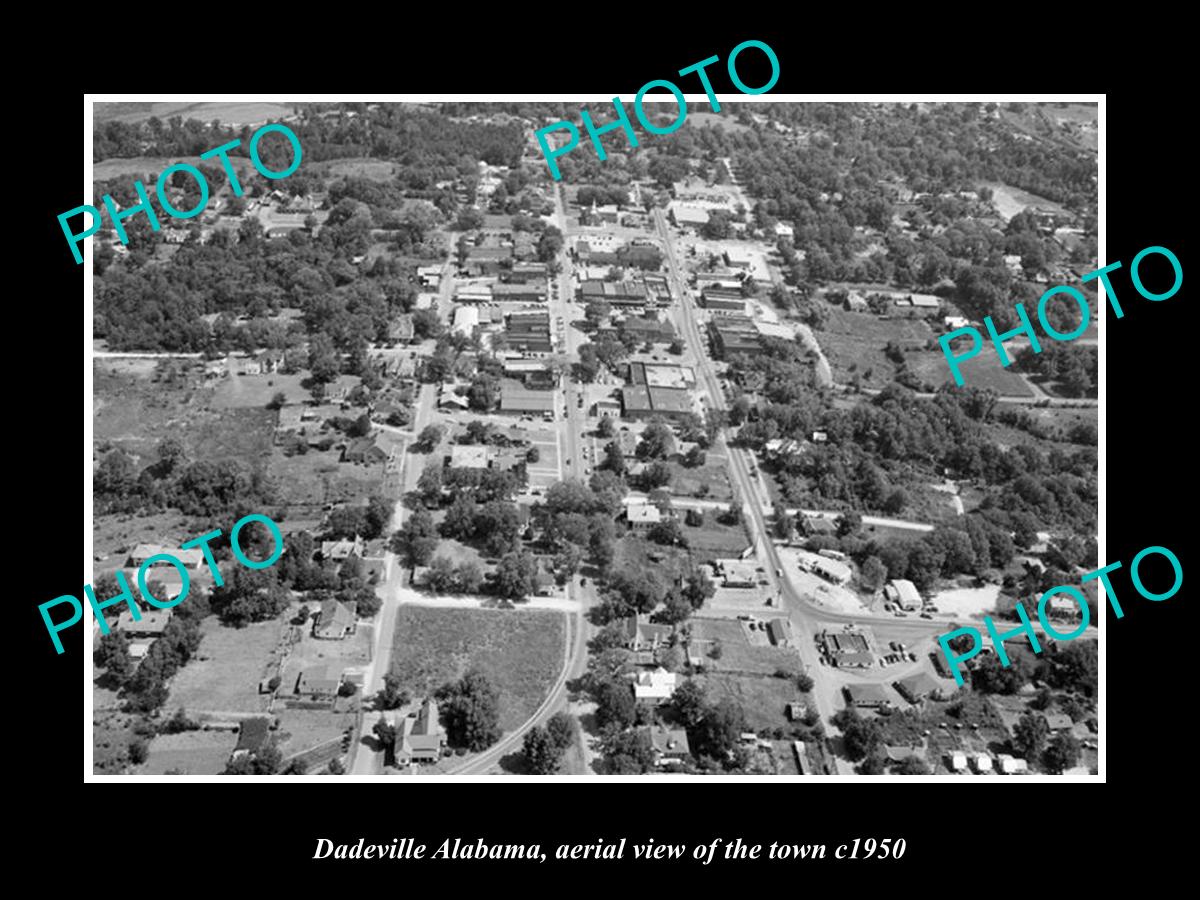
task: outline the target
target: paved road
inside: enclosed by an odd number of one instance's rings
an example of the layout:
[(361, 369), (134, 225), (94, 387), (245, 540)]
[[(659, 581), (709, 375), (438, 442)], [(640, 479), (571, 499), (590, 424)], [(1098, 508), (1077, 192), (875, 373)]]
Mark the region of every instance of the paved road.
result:
[[(453, 774), (480, 774), (494, 769), (502, 757), (519, 749), (528, 730), (542, 723), (567, 703), (566, 683), (582, 674), (587, 667), (586, 643), (593, 629), (584, 617), (586, 609), (596, 602), (593, 585), (583, 588), (575, 577), (568, 585), (568, 601), (573, 608), (573, 615), (568, 614), (567, 643), (564, 653), (564, 667), (543, 704), (523, 725), (504, 736), (498, 744), (450, 769)], [(568, 360), (576, 358), (578, 347), (585, 337), (570, 324), (583, 318), (581, 307), (575, 303), (575, 284), (574, 269), (567, 252), (569, 247), (566, 215), (560, 186), (555, 185), (556, 218), (565, 240), (559, 259), (561, 270), (557, 278), (557, 298), (552, 291), (547, 304), (557, 345)], [(561, 440), (561, 469), (564, 479), (573, 477), (587, 481), (586, 471), (592, 463), (583, 459), (584, 432), (591, 427), (588, 421), (586, 401), (581, 405), (582, 390), (570, 379), (569, 373), (564, 376), (560, 394), (564, 405), (555, 410), (556, 424)], [(561, 332), (556, 325), (561, 318), (564, 326)]]
[[(775, 574), (785, 569), (772, 541), (760, 493), (749, 473), (749, 458), (743, 449), (730, 447), (729, 470), (737, 494), (749, 522), (757, 556), (777, 597), (782, 600), (797, 639), (796, 646), (816, 683), (812, 696), (818, 711), (827, 723), (837, 710), (837, 690), (828, 684), (829, 678), (823, 679), (814, 636), (829, 623), (879, 624), (877, 617), (841, 614), (817, 605), (797, 591), (787, 580)], [(669, 279), (674, 294), (678, 297), (677, 320), (687, 340), (695, 349), (701, 386), (707, 389), (709, 403), (718, 410), (726, 409), (724, 393), (711, 360), (704, 351), (704, 343), (697, 324), (698, 315), (694, 302), (688, 293), (669, 228), (662, 210), (655, 209), (653, 215), (665, 247)], [(944, 624), (918, 620), (907, 623), (899, 619), (902, 630), (927, 635), (943, 628)], [(849, 768), (844, 761), (836, 759), (838, 773), (849, 773)]]

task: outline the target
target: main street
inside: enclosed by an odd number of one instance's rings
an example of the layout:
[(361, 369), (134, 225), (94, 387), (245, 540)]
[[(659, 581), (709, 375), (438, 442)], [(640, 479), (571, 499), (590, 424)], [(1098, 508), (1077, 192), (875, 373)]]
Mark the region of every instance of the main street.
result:
[[(592, 628), (585, 618), (586, 609), (596, 600), (593, 580), (583, 587), (577, 575), (568, 582), (567, 595), (572, 604), (574, 614), (569, 616), (568, 645), (564, 667), (543, 704), (522, 726), (507, 734), (493, 747), (448, 770), (455, 774), (481, 774), (494, 769), (503, 756), (519, 749), (525, 733), (534, 726), (542, 724), (562, 706), (567, 697), (567, 683), (583, 674), (587, 663), (586, 644)], [(576, 358), (582, 337), (572, 323), (583, 316), (574, 299), (574, 269), (569, 257), (567, 220), (560, 186), (555, 184), (556, 219), (564, 237), (564, 244), (558, 259), (560, 270), (555, 282), (558, 291), (551, 290), (547, 302), (552, 338), (567, 363)], [(564, 373), (560, 393), (564, 406), (555, 410), (556, 425), (561, 437), (563, 477), (587, 480), (585, 473), (592, 463), (585, 462), (582, 453), (584, 433), (588, 427), (586, 401), (579, 387)], [(577, 731), (577, 740), (585, 740), (581, 729)]]
[[(822, 682), (815, 636), (829, 623), (878, 624), (876, 617), (837, 613), (819, 606), (795, 590), (788, 580), (779, 576), (784, 567), (773, 542), (767, 520), (769, 506), (764, 503), (758, 486), (749, 473), (754, 462), (743, 448), (728, 446), (729, 472), (749, 523), (757, 557), (772, 587), (783, 602), (797, 639), (797, 647), (816, 684), (812, 696), (822, 718), (828, 722), (837, 710), (837, 693)], [(679, 300), (675, 310), (677, 324), (694, 351), (699, 378), (708, 395), (708, 402), (713, 409), (725, 411), (727, 406), (723, 389), (701, 335), (695, 303), (688, 291), (683, 269), (678, 259), (673, 238), (663, 210), (655, 208), (653, 215), (664, 248), (672, 294)], [(933, 634), (940, 628), (939, 624), (913, 620), (910, 627), (914, 633)], [(839, 758), (836, 762), (840, 774), (849, 770)]]

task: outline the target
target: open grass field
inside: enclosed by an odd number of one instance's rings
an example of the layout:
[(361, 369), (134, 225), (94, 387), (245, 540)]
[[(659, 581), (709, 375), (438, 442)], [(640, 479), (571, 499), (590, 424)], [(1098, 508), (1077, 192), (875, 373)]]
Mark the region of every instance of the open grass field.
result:
[[(160, 173), (178, 161), (196, 166), (212, 162), (202, 160), (197, 156), (183, 157), (152, 157), (114, 158), (93, 164), (93, 180), (98, 181), (107, 181), (122, 177), (141, 178), (148, 184), (151, 180), (156, 182)], [(252, 178), (261, 178), (248, 158), (231, 156), (230, 160), (238, 174), (240, 182), (244, 185)]]
[(339, 737), (347, 727), (354, 725), (356, 716), (354, 712), (335, 712), (328, 710), (291, 709), (280, 707), (277, 712), (280, 723), (276, 736), (281, 752), (287, 757), (312, 748), (319, 744)]
[(216, 381), (209, 402), (214, 409), (228, 409), (245, 408), (264, 409), (277, 392), (283, 392), (289, 404), (305, 403), (311, 399), (311, 393), (300, 385), (308, 374), (236, 375), (232, 373)]
[(182, 439), (190, 458), (215, 462), (237, 458), (251, 466), (264, 466), (273, 442), (275, 413), (264, 409), (213, 409), (209, 407), (210, 391), (200, 386), (200, 381), (188, 372), (173, 380), (131, 375), (99, 361), (94, 366), (94, 440), (98, 443), (109, 442), (141, 457), (143, 464), (152, 462), (158, 442), (169, 435)]
[[(933, 337), (933, 332), (927, 323), (920, 319), (896, 318), (881, 319), (873, 313), (852, 312), (832, 304), (825, 304), (827, 314), (824, 326), (819, 333), (851, 335), (863, 340), (883, 346), (890, 340), (907, 347), (913, 344), (923, 344)], [(871, 292), (860, 286), (852, 288), (862, 293)], [(895, 292), (897, 288), (888, 288), (888, 292)]]
[[(719, 125), (731, 133), (743, 133), (751, 131), (750, 127), (736, 122), (735, 113), (727, 109), (722, 103), (723, 113), (701, 112), (694, 112), (690, 107), (684, 124), (698, 128), (708, 126), (714, 127)], [(675, 104), (671, 103), (648, 104), (647, 109), (668, 115), (675, 116)]]
[[(985, 353), (959, 364), (965, 385), (996, 390), (1001, 396), (1018, 397), (1033, 397), (1034, 393), (1022, 377), (1010, 368), (1004, 368), (995, 354), (985, 347)], [(908, 353), (907, 358), (909, 367), (920, 379), (935, 388), (947, 382), (953, 383), (953, 378), (945, 356), (939, 351), (927, 351), (919, 353)]]
[(149, 775), (163, 775), (169, 771), (192, 775), (205, 775), (218, 774), (223, 771), (237, 743), (237, 731), (193, 731), (155, 737), (150, 746), (150, 753), (147, 762), (138, 770), (138, 774)]
[(208, 711), (217, 713), (266, 711), (268, 696), (258, 694), (258, 685), (278, 644), (285, 625), (278, 620), (252, 624), (240, 629), (222, 626), (215, 617), (207, 617), (202, 624), (202, 640), (196, 657), (180, 670), (170, 683), (170, 696), (165, 708), (173, 710), (181, 706), (193, 715)]
[(294, 114), (291, 105), (269, 102), (123, 102), (94, 104), (94, 120), (98, 125), (112, 120), (130, 123), (143, 121), (153, 116), (165, 120), (175, 116), (209, 123), (215, 119), (225, 124), (233, 125), (265, 123), (268, 119), (280, 119)]
[(707, 673), (695, 679), (705, 687), (710, 702), (716, 702), (727, 697), (741, 707), (745, 716), (747, 728), (756, 732), (777, 727), (788, 728), (790, 724), (786, 717), (785, 710), (788, 703), (801, 701), (803, 697), (793, 680), (770, 677), (743, 676), (724, 673)]
[(693, 526), (683, 525), (682, 530), (688, 541), (688, 546), (698, 564), (718, 558), (736, 557), (750, 544), (741, 525), (730, 526), (717, 523), (717, 510), (705, 510), (705, 522), (703, 526)]
[(339, 462), (341, 452), (335, 448), (324, 452), (312, 449), (305, 455), (286, 456), (277, 447), (270, 458), (269, 474), (275, 486), (278, 501), (290, 506), (307, 507), (319, 507), (324, 504), (358, 500), (378, 489), (383, 482), (385, 466), (381, 463), (368, 465)]
[(335, 177), (344, 177), (349, 176), (360, 177), (383, 182), (391, 181), (395, 173), (395, 167), (392, 162), (367, 158), (350, 158), (327, 161), (319, 164), (317, 168), (318, 172)]
[(673, 461), (668, 463), (672, 473), (670, 488), (673, 493), (681, 496), (698, 497), (721, 502), (731, 499), (732, 493), (725, 467), (726, 461), (725, 457), (709, 453), (704, 466), (689, 468)]
[(442, 685), (463, 675), (468, 669), (477, 668), (486, 674), (500, 693), (500, 727), (506, 732), (522, 724), (542, 703), (562, 668), (567, 621), (563, 614), (551, 611), (458, 609), (403, 606), (398, 610), (390, 669), (417, 698), (428, 695)]

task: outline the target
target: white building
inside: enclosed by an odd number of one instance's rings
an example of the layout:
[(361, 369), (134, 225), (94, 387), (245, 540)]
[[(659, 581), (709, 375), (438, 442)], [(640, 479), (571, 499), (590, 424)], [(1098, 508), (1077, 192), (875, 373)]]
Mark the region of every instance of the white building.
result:
[(677, 682), (676, 674), (660, 667), (653, 670), (637, 674), (634, 679), (633, 690), (636, 701), (643, 702), (657, 703), (670, 699), (676, 690)]
[(885, 587), (885, 595), (889, 601), (896, 604), (905, 610), (912, 610), (919, 609), (922, 605), (922, 599), (919, 592), (913, 582), (905, 579), (894, 579)]

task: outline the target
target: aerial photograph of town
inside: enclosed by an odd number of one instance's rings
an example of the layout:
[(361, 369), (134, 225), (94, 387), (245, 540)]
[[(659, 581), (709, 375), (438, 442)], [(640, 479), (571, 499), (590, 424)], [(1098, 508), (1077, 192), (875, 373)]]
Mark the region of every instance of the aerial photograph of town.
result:
[[(729, 95), (716, 113), (700, 102), (671, 134), (612, 129), (593, 140), (579, 120), (613, 121), (613, 104), (551, 101), (335, 102), (95, 102), (92, 115), (93, 206), (131, 209), (146, 194), (157, 215), (106, 216), (92, 242), (92, 580), (98, 600), (140, 592), (138, 570), (165, 553), (183, 564), (150, 567), (149, 592), (179, 604), (108, 605), (91, 629), (91, 772), (97, 776), (942, 776), (965, 780), (1096, 775), (1100, 745), (1097, 581), (1080, 586), (1090, 609), (1055, 595), (1045, 613), (1070, 640), (1015, 635), (952, 666), (937, 637), (963, 627), (1012, 633), (1044, 592), (1098, 568), (1097, 281), (1098, 170), (1097, 104), (1077, 102), (810, 102)], [(1005, 366), (987, 331), (1016, 332), (1050, 287), (1073, 284), (1091, 305), (1090, 323), (1071, 341), (1007, 337)], [(938, 338), (967, 327), (983, 333), (984, 351), (960, 362), (960, 387)], [(1059, 334), (1081, 325), (1081, 308), (1067, 297), (1044, 310)], [(644, 112), (664, 129), (678, 114), (665, 94)], [(566, 120), (583, 135), (568, 152), (562, 129), (539, 141), (538, 130)]]

